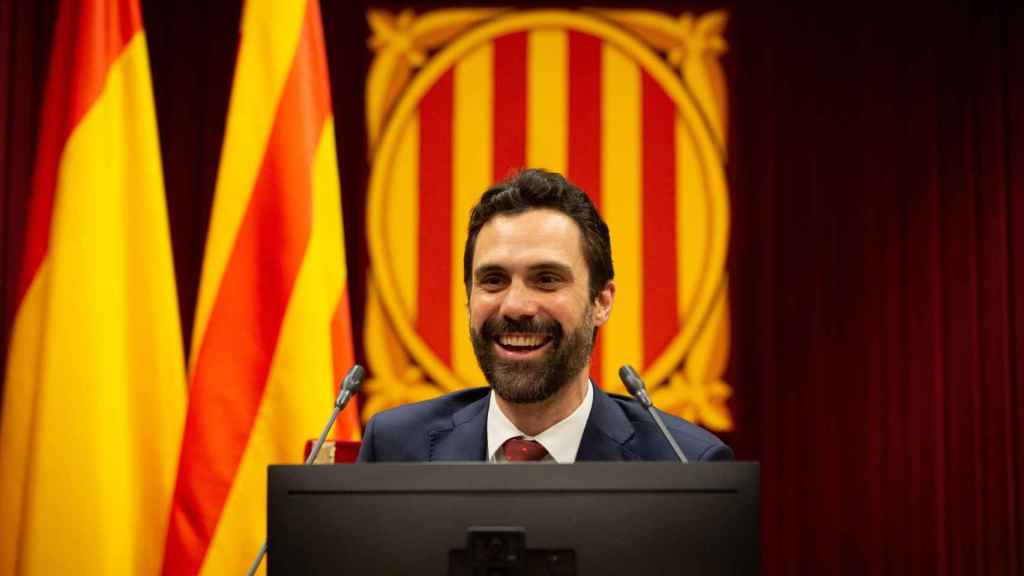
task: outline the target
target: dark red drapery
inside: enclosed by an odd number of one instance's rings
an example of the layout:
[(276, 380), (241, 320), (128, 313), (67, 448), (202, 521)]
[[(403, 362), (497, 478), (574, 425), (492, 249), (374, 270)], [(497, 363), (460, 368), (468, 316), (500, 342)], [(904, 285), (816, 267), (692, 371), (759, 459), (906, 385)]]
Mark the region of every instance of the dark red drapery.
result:
[(962, 9), (941, 6), (918, 12), (790, 11), (786, 20), (738, 18), (732, 159), (734, 226), (731, 264), (736, 340), (732, 368), (743, 412), (736, 448), (763, 461), (763, 550), (766, 572), (811, 574), (833, 572), (913, 574), (1006, 574), (1023, 572), (1024, 402), (1021, 389), (1024, 271), (1024, 97), (1021, 19), (995, 7)]

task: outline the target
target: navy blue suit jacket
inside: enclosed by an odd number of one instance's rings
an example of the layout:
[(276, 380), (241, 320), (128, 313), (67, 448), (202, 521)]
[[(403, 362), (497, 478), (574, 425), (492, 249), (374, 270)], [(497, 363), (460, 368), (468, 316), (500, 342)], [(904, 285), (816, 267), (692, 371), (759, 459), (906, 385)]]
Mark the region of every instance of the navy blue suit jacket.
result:
[[(358, 459), (362, 462), (385, 461), (486, 461), (486, 427), (490, 387), (465, 390), (427, 401), (406, 405), (382, 412), (372, 418), (366, 429)], [(577, 455), (577, 461), (654, 460), (677, 460), (673, 450), (658, 428), (654, 420), (639, 403), (628, 397), (607, 394), (594, 386), (594, 400)], [(661, 412), (661, 417), (689, 461), (732, 460), (732, 450), (709, 432), (680, 418)]]

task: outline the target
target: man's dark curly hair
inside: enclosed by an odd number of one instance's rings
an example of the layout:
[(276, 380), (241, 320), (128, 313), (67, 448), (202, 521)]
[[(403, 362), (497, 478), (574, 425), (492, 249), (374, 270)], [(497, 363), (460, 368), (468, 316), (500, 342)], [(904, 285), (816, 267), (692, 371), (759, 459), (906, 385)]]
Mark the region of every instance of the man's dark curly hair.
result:
[(536, 169), (525, 169), (488, 189), (471, 212), (467, 239), (464, 252), (464, 280), (468, 296), (472, 286), (472, 267), (476, 240), (481, 228), (495, 216), (520, 214), (530, 210), (546, 208), (556, 210), (569, 216), (580, 228), (582, 239), (582, 250), (588, 267), (591, 298), (592, 302), (608, 282), (614, 277), (609, 230), (588, 196), (579, 188), (557, 173)]

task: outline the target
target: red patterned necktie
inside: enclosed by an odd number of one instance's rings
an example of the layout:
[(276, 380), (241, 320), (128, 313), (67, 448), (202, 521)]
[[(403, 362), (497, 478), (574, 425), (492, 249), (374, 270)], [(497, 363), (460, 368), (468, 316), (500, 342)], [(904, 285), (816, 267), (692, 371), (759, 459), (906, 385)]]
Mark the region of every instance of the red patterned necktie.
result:
[(503, 449), (506, 460), (511, 461), (538, 461), (543, 460), (548, 453), (544, 446), (535, 441), (521, 438), (513, 438), (506, 441), (503, 445)]

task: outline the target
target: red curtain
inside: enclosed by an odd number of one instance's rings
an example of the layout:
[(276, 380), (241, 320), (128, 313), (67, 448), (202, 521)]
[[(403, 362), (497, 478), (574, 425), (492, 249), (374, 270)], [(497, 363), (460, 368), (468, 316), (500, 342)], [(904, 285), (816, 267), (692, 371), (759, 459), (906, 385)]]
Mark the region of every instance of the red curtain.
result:
[(732, 370), (742, 414), (734, 442), (739, 453), (762, 461), (763, 560), (766, 573), (1024, 574), (1024, 391), (1021, 387), (1024, 317), (1024, 64), (1021, 18), (997, 7), (961, 9), (939, 6), (918, 12), (894, 14), (871, 11), (789, 11), (782, 22), (770, 12), (754, 18), (737, 14), (735, 96), (731, 154), (734, 229), (730, 271), (735, 304)]
[[(973, 7), (946, 2), (919, 11), (854, 5), (783, 7), (731, 2), (726, 66), (730, 87), (729, 171), (733, 216), (730, 262), (733, 344), (729, 374), (738, 429), (728, 437), (740, 457), (762, 462), (762, 565), (765, 574), (1024, 574), (1024, 301), (1024, 18), (1006, 2)], [(238, 37), (239, 3), (163, 2), (143, 1), (159, 120), (184, 334), (188, 341)], [(0, 248), (4, 335), (8, 333), (42, 82), (49, 56), (55, 1), (16, 0), (0, 4)], [(362, 220), (367, 167), (362, 91), (369, 60), (364, 3), (322, 2), (338, 137), (355, 334), (361, 334), (366, 255)], [(645, 6), (676, 13), (687, 9), (666, 0)], [(688, 9), (705, 10), (722, 4), (702, 1)]]

